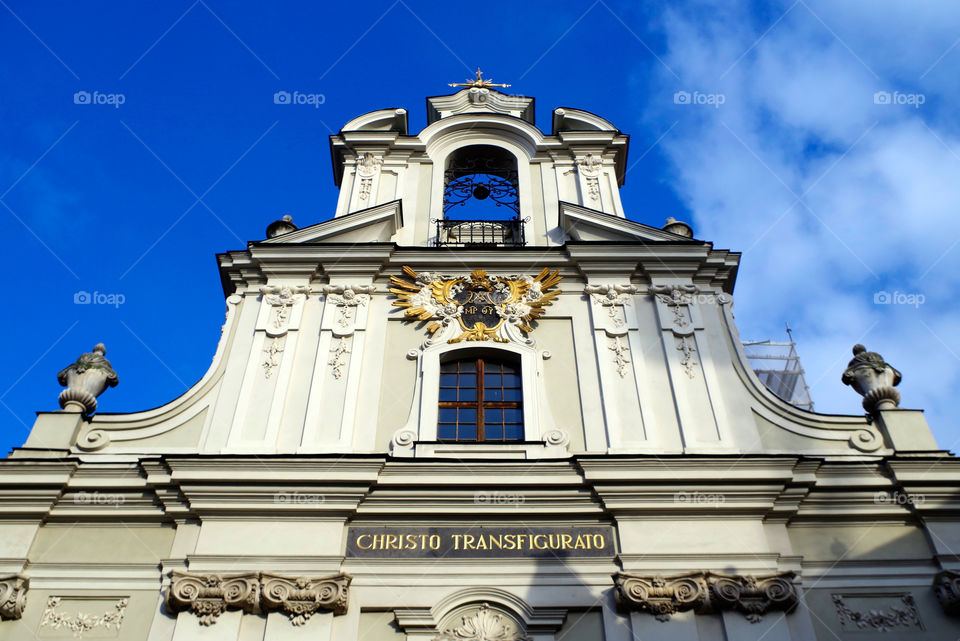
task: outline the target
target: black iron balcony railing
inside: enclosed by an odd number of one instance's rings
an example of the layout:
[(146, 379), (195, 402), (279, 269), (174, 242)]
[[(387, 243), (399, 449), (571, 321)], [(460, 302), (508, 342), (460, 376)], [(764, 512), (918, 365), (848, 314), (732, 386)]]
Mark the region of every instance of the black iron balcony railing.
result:
[(475, 246), (521, 246), (525, 245), (524, 232), (524, 220), (515, 217), (515, 219), (498, 221), (492, 220), (468, 220), (434, 219), (436, 226), (436, 246), (444, 246), (470, 247)]

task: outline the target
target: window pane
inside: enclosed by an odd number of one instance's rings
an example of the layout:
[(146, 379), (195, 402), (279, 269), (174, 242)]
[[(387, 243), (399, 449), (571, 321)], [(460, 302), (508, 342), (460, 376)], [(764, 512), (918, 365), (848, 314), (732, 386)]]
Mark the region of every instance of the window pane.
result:
[(484, 409), (484, 422), (488, 424), (503, 423), (503, 409)]
[(476, 362), (472, 360), (468, 361), (457, 361), (456, 363), (458, 364), (460, 372), (474, 372), (476, 368)]
[(503, 398), (502, 400), (510, 402), (522, 402), (522, 389), (506, 389), (503, 393)]
[(477, 400), (476, 395), (476, 388), (463, 388), (459, 390), (459, 400), (464, 401), (469, 401), (474, 402)]
[(438, 424), (438, 440), (452, 440), (456, 438), (456, 426), (452, 424)]
[(461, 440), (476, 440), (477, 431), (475, 424), (461, 424), (459, 427), (459, 433), (458, 438)]
[(439, 408), (439, 422), (444, 423), (452, 423), (456, 422), (456, 416), (457, 410), (454, 408)]
[(449, 374), (441, 374), (440, 381), (440, 387), (457, 387), (457, 376), (454, 372)]
[(485, 440), (503, 440), (503, 426), (498, 424), (485, 424)]
[(523, 417), (522, 409), (517, 408), (515, 409), (508, 409), (504, 410), (505, 414), (505, 422), (512, 423), (522, 423)]
[(484, 390), (485, 394), (484, 395), (486, 401), (494, 401), (498, 402), (503, 400), (503, 391), (499, 388), (489, 388), (489, 387)]
[(452, 362), (441, 363), (441, 373), (452, 372), (458, 372), (458, 361), (450, 361)]
[(458, 421), (461, 423), (476, 423), (477, 418), (476, 409), (472, 408), (462, 408), (457, 410), (458, 414)]
[(505, 440), (523, 440), (523, 430), (522, 425), (517, 425), (509, 424), (504, 427), (504, 436)]
[(457, 401), (457, 390), (454, 388), (440, 388), (439, 399), (441, 401)]
[(504, 387), (521, 387), (521, 380), (519, 375), (515, 374), (505, 374), (503, 377), (503, 383)]
[(476, 374), (461, 374), (459, 378), (459, 386), (462, 388), (466, 387), (469, 388), (475, 388), (477, 384), (476, 381)]
[(487, 388), (498, 388), (502, 386), (502, 377), (498, 374), (494, 374), (486, 373), (484, 377), (484, 386)]

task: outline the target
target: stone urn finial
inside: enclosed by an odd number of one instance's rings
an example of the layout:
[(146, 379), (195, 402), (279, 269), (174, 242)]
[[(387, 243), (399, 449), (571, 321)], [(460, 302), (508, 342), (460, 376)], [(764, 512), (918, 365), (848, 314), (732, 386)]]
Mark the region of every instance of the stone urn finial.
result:
[(57, 376), (59, 383), (67, 388), (60, 393), (59, 402), (61, 409), (70, 412), (78, 412), (85, 415), (93, 413), (97, 407), (97, 397), (104, 392), (107, 387), (115, 387), (118, 383), (118, 376), (105, 356), (106, 349), (103, 343), (97, 343), (92, 352), (82, 354), (76, 362), (63, 369)]
[(901, 373), (884, 361), (883, 357), (878, 353), (867, 351), (864, 345), (858, 344), (853, 347), (853, 356), (842, 376), (842, 382), (853, 387), (855, 391), (863, 396), (863, 406), (866, 411), (872, 414), (880, 410), (895, 409), (900, 403), (900, 393), (894, 388), (901, 382)]
[(266, 235), (268, 239), (276, 237), (297, 230), (298, 228), (292, 221), (292, 217), (288, 214), (273, 222), (266, 228)]

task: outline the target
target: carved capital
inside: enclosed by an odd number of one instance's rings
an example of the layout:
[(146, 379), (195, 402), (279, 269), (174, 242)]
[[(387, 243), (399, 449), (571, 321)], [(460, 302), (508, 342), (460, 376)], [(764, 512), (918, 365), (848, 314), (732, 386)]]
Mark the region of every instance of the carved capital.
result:
[(167, 607), (172, 612), (191, 611), (199, 617), (201, 625), (212, 625), (220, 615), (229, 609), (247, 612), (256, 612), (260, 598), (260, 576), (257, 572), (229, 575), (205, 574), (174, 571), (167, 597)]
[(26, 597), (29, 584), (29, 579), (20, 575), (7, 575), (5, 576), (0, 576), (0, 620), (16, 619), (20, 619), (23, 611), (26, 605)]
[(949, 570), (945, 570), (936, 575), (933, 586), (938, 599), (945, 613), (949, 616), (960, 617), (960, 572)]
[(795, 575), (792, 571), (772, 575), (754, 576), (727, 575), (711, 573), (706, 574), (713, 607), (720, 609), (731, 609), (743, 612), (751, 623), (759, 622), (766, 613), (772, 611), (793, 611), (799, 600), (793, 581)]
[(303, 625), (309, 618), (319, 610), (331, 611), (335, 614), (343, 614), (347, 612), (348, 598), (348, 588), (352, 577), (344, 574), (322, 578), (292, 577), (276, 574), (262, 573), (262, 602), (264, 611), (283, 611), (295, 626)]
[(618, 604), (627, 610), (640, 610), (650, 612), (660, 621), (668, 621), (671, 615), (682, 611), (702, 609), (706, 604), (709, 597), (708, 587), (702, 571), (666, 577), (657, 575), (651, 576), (642, 576), (619, 573), (613, 575), (615, 584), (615, 594)]

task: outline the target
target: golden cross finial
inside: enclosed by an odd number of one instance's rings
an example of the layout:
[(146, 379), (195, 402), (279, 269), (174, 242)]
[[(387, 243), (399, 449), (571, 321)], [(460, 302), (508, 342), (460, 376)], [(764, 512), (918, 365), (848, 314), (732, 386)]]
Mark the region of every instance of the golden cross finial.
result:
[(512, 86), (509, 84), (503, 84), (493, 83), (491, 80), (482, 78), (482, 72), (478, 65), (476, 73), (476, 78), (473, 80), (468, 79), (465, 83), (447, 83), (452, 87), (466, 87), (483, 88), (500, 87), (504, 88)]

